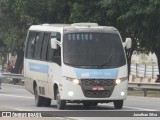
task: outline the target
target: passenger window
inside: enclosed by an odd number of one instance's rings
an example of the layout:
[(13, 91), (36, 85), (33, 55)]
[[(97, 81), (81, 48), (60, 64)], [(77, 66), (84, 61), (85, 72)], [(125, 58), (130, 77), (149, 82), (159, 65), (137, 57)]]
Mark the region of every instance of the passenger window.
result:
[(27, 54), (27, 58), (33, 58), (34, 50), (35, 45), (35, 41), (36, 33), (35, 32), (31, 32), (29, 33), (28, 42)]
[(55, 38), (59, 41), (61, 41), (61, 36), (60, 32), (52, 32), (51, 34), (51, 38)]
[[(58, 63), (56, 64), (61, 65), (61, 48), (58, 44), (58, 48), (54, 50), (53, 58), (53, 62)], [(59, 41), (61, 41), (61, 35), (58, 31), (56, 34), (56, 39)]]
[(43, 32), (37, 32), (35, 42), (35, 46), (34, 55), (34, 59), (35, 59), (39, 60), (40, 58), (41, 52), (42, 48), (41, 50), (42, 46), (43, 34)]
[(56, 34), (56, 39), (59, 41), (61, 41), (61, 35), (58, 31)]
[(53, 61), (54, 62), (58, 64), (59, 65), (61, 65), (61, 47), (59, 45), (58, 48), (54, 50)]
[[(48, 44), (47, 57), (48, 62), (49, 61), (53, 61), (53, 60), (54, 49), (51, 48), (51, 40), (49, 40)], [(51, 38), (50, 37), (50, 39), (51, 39)]]
[[(59, 45), (57, 49), (52, 49), (51, 46), (51, 42), (49, 39), (48, 46), (47, 59), (49, 61), (57, 63), (57, 64), (61, 65), (61, 48)], [(57, 38), (57, 41), (59, 38), (59, 41), (61, 37), (59, 32), (59, 36), (57, 36), (57, 32), (52, 32), (51, 35), (50, 39), (53, 38)]]
[(47, 59), (48, 45), (49, 39), (50, 41), (50, 33), (44, 33), (44, 36), (42, 44), (42, 48), (41, 52), (42, 50), (41, 55), (41, 60), (42, 60), (46, 61)]

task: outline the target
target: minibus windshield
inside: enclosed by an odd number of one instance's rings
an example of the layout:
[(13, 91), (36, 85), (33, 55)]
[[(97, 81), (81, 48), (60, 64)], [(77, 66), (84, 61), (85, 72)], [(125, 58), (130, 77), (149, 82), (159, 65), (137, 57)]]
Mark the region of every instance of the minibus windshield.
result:
[(63, 53), (64, 63), (69, 65), (76, 66), (96, 66), (105, 67), (103, 66), (110, 67), (114, 67), (112, 66), (118, 67), (122, 66), (126, 64), (125, 56), (121, 40), (119, 35), (117, 34), (111, 33), (91, 32), (77, 32), (75, 33), (68, 33), (64, 34), (63, 47)]

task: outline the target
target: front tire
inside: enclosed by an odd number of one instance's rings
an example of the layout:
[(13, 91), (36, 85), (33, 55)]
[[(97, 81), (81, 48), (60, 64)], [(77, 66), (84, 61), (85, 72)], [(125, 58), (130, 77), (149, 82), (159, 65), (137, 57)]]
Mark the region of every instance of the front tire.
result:
[(114, 102), (113, 100), (114, 106), (114, 108), (117, 109), (122, 109), (123, 105), (123, 100), (115, 100)]
[(57, 107), (59, 110), (65, 109), (66, 105), (66, 101), (65, 100), (61, 100), (58, 88), (57, 87), (56, 93)]
[(84, 101), (83, 103), (84, 107), (89, 107), (93, 106), (96, 107), (98, 103), (96, 102), (88, 101)]
[(34, 90), (35, 98), (35, 104), (38, 108), (39, 107), (43, 106), (44, 101), (43, 97), (38, 95), (38, 92), (37, 85)]
[(44, 98), (44, 105), (45, 107), (49, 107), (51, 104), (51, 99), (49, 98)]

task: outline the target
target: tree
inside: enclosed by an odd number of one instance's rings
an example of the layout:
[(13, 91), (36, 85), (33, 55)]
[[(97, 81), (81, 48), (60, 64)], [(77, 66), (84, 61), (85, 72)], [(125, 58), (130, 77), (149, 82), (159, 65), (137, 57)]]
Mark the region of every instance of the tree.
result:
[(117, 27), (120, 31), (123, 37), (131, 37), (132, 39), (132, 44), (133, 44), (131, 49), (127, 51), (128, 67), (130, 70), (130, 63), (132, 54), (134, 50), (137, 50), (142, 52), (151, 51), (156, 53), (158, 61), (159, 71), (160, 73), (160, 45), (159, 47), (160, 41), (160, 36), (158, 32), (160, 28), (160, 14), (160, 1), (158, 0), (137, 0), (139, 1), (131, 0), (126, 0), (120, 1), (122, 0), (111, 0), (113, 1), (106, 0), (102, 0), (102, 2), (101, 2), (103, 7), (106, 8), (106, 13), (109, 18), (110, 24)]
[[(14, 0), (1, 0), (1, 6), (2, 16), (0, 20), (3, 23), (1, 29), (0, 27), (1, 35), (1, 36), (7, 46), (9, 52), (18, 54), (17, 55), (17, 59), (13, 73), (18, 73), (20, 68), (21, 65), (22, 67), (23, 61), (23, 54), (24, 44), (26, 36), (27, 30), (32, 24), (51, 23), (51, 22), (56, 23), (62, 22), (63, 23), (67, 23), (69, 19), (69, 15), (70, 9), (68, 1), (62, 0)], [(65, 15), (62, 13), (65, 12)]]
[(130, 2), (132, 1), (125, 0), (121, 1), (122, 0), (102, 0), (101, 3), (103, 9), (105, 9), (107, 18), (108, 18), (108, 25), (115, 26), (120, 32), (122, 36), (122, 40), (125, 41), (125, 38), (130, 37), (132, 40), (132, 48), (128, 50), (126, 50), (127, 59), (128, 65), (128, 74), (130, 74), (130, 71), (131, 57), (133, 53), (133, 51), (137, 49), (138, 36), (137, 33), (138, 33), (137, 29), (135, 29), (138, 25), (135, 21), (133, 12), (128, 13), (126, 12), (130, 11), (131, 7), (135, 1)]
[(102, 7), (100, 3), (100, 1), (94, 0), (77, 0), (73, 2), (71, 6), (71, 10), (70, 21), (71, 23), (84, 22), (93, 22), (97, 23), (101, 25), (105, 25), (107, 20), (106, 21), (106, 16), (104, 8), (103, 10)]
[[(32, 24), (53, 23), (62, 23), (85, 22), (95, 22), (101, 25), (111, 26), (115, 26), (120, 32), (122, 36), (123, 40), (128, 37), (132, 37), (132, 47), (130, 50), (126, 50), (127, 55), (128, 67), (130, 71), (130, 67), (131, 57), (134, 50), (143, 51), (141, 52), (151, 51), (156, 53), (158, 60), (159, 72), (160, 70), (160, 37), (159, 33), (160, 25), (160, 0), (136, 0), (138, 1), (132, 0), (98, 0), (100, 1), (94, 0), (1, 0), (1, 6), (2, 16), (0, 20), (1, 25), (0, 30), (0, 36), (3, 40), (9, 52), (16, 52), (18, 56), (23, 56), (24, 43), (27, 31), (27, 30)], [(18, 72), (19, 67), (20, 66), (16, 67)], [(16, 66), (20, 64), (17, 63)]]
[[(21, 16), (16, 13), (15, 5), (16, 1), (15, 0), (9, 1), (11, 0), (1, 0), (1, 8), (2, 13), (1, 20), (2, 25), (0, 32), (1, 30), (1, 36), (5, 43), (7, 47), (7, 51), (11, 53), (16, 53), (20, 53), (21, 50), (22, 52), (24, 47), (24, 43), (25, 37), (24, 36), (26, 33), (26, 29), (25, 22)], [(20, 67), (23, 61), (17, 64), (17, 61), (13, 72), (16, 73), (20, 72), (19, 71), (19, 65)], [(22, 55), (18, 54), (17, 55), (17, 57)]]
[(0, 40), (0, 59), (2, 66), (2, 71), (4, 69), (4, 65), (7, 60), (7, 50), (6, 45), (5, 45), (3, 40), (1, 38)]

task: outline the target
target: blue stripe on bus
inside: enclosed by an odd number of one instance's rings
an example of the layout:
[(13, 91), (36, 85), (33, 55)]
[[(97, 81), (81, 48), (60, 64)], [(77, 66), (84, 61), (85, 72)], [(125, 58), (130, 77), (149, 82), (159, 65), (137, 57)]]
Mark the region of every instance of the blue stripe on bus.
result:
[(76, 76), (79, 78), (98, 78), (107, 79), (105, 78), (109, 79), (112, 79), (117, 78), (118, 73), (118, 69), (81, 69), (77, 68), (75, 72), (76, 72)]
[(30, 72), (31, 71), (43, 73), (48, 73), (49, 66), (44, 64), (32, 63), (30, 62), (28, 63), (29, 67)]

